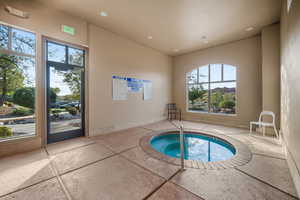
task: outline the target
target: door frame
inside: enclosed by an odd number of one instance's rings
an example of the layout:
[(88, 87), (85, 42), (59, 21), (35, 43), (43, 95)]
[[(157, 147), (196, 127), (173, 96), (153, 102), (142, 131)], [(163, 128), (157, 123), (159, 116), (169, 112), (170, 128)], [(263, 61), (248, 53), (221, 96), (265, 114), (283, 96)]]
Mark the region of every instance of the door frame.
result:
[[(86, 102), (88, 102), (87, 89), (88, 84), (86, 83), (87, 77), (87, 67), (88, 65), (87, 60), (88, 48), (83, 46), (73, 44), (55, 39), (49, 37), (43, 36), (42, 42), (43, 48), (43, 64), (45, 67), (45, 106), (45, 128), (44, 141), (43, 139), (45, 145), (52, 143), (82, 136), (87, 136), (87, 123), (87, 106)], [(84, 58), (83, 56), (84, 66), (82, 67), (81, 78), (81, 117), (81, 133), (74, 133), (74, 130), (59, 133), (59, 135), (54, 135), (50, 138), (49, 136), (50, 132), (50, 121), (49, 117), (50, 117), (49, 113), (50, 107), (50, 94), (49, 96), (50, 88), (50, 68), (49, 64), (56, 66), (60, 65), (61, 66), (73, 67), (80, 68), (80, 66), (66, 64), (64, 63), (59, 63), (48, 61), (47, 57), (48, 55), (47, 42), (50, 42), (56, 44), (70, 47), (84, 50)], [(73, 131), (73, 134), (69, 134), (72, 133)]]

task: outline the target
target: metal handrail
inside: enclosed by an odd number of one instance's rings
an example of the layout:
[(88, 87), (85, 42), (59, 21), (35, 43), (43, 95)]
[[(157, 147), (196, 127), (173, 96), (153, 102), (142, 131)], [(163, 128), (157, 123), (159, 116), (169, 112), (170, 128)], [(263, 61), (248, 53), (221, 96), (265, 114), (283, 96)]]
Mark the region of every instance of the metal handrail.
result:
[(184, 131), (183, 126), (181, 123), (179, 130), (180, 128), (180, 146), (181, 162), (181, 170), (184, 170), (184, 150), (185, 152), (184, 147)]

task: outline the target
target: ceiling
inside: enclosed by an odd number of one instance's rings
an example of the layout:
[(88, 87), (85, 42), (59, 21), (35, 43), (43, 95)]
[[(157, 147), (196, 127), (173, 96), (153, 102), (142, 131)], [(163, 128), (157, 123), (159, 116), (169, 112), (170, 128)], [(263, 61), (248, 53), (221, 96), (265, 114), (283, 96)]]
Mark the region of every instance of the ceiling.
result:
[[(83, 18), (89, 22), (142, 44), (160, 51), (169, 55), (177, 55), (245, 38), (259, 33), (264, 26), (280, 21), (281, 0), (50, 0), (39, 0), (46, 4), (73, 15)], [(100, 11), (104, 11), (109, 15), (105, 17), (100, 16)], [(253, 27), (253, 31), (246, 31), (246, 27)], [(147, 39), (150, 35), (153, 39)]]

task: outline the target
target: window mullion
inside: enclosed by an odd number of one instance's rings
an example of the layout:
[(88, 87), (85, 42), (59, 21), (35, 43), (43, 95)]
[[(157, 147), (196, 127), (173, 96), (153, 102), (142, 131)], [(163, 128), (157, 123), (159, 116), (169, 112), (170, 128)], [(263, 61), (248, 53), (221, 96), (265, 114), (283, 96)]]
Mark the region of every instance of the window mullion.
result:
[(10, 26), (6, 26), (8, 27), (8, 50), (12, 51), (12, 28)]
[(210, 67), (211, 67), (209, 63), (208, 67), (208, 71), (209, 69), (208, 74), (208, 112), (210, 112), (211, 108), (211, 91), (210, 78), (211, 80), (210, 74), (211, 76), (210, 71), (211, 73)]
[(222, 64), (221, 69), (221, 81), (224, 81), (224, 64)]
[(69, 47), (65, 46), (66, 52), (66, 59), (65, 57), (66, 61), (66, 64), (69, 64), (69, 59), (68, 61), (69, 55)]
[(18, 56), (22, 56), (27, 57), (34, 58), (37, 56), (28, 54), (20, 53), (19, 53), (15, 51), (10, 50), (0, 49), (0, 53), (5, 54)]
[(197, 84), (199, 84), (199, 68), (197, 68)]
[(237, 82), (234, 80), (228, 80), (226, 81), (213, 81), (209, 82), (213, 84), (214, 83), (224, 83)]

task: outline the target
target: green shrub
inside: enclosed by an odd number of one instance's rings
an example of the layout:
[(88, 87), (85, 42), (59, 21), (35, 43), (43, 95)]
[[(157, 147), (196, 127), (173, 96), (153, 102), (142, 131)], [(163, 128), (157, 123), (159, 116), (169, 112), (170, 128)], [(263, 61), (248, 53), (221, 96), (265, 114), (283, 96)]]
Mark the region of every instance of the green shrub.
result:
[[(17, 89), (13, 95), (13, 102), (21, 106), (28, 107), (34, 109), (35, 99), (35, 88), (29, 87), (23, 87), (25, 88), (21, 88)], [(54, 88), (51, 88), (50, 91), (50, 101), (52, 102), (56, 102), (57, 94), (54, 92), (56, 92)]]
[(17, 106), (15, 110), (13, 112), (14, 115), (19, 116), (25, 116), (32, 115), (34, 113), (32, 109), (21, 106)]
[(7, 101), (5, 102), (13, 102), (13, 95), (7, 95), (5, 100)]
[(7, 127), (1, 126), (0, 127), (0, 137), (2, 138), (11, 137), (13, 134), (12, 129)]
[(195, 102), (195, 99), (196, 101), (199, 97), (200, 99), (204, 97), (204, 95), (206, 92), (203, 88), (202, 86), (199, 88), (192, 87), (188, 92), (189, 97), (189, 101), (190, 99), (192, 106)]
[(23, 87), (25, 88), (20, 88), (16, 90), (13, 96), (13, 102), (21, 106), (32, 108), (34, 108), (35, 96), (35, 89), (31, 87)]
[(50, 88), (50, 100), (52, 103), (56, 102), (57, 98), (57, 93), (59, 93), (59, 90), (56, 88)]
[(227, 109), (233, 109), (235, 106), (235, 102), (230, 100), (226, 101), (224, 101), (220, 102), (219, 107)]
[(67, 107), (66, 109), (69, 113), (70, 114), (74, 116), (77, 114), (77, 109), (74, 107)]

